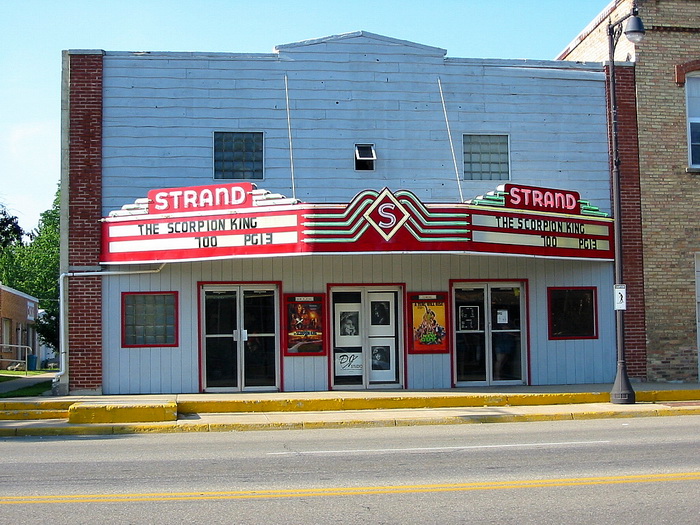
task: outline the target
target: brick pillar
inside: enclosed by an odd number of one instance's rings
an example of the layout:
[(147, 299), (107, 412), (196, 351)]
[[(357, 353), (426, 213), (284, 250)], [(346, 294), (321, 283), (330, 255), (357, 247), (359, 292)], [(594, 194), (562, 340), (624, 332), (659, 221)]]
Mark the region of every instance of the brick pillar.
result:
[(642, 221), (638, 132), (637, 123), (635, 66), (616, 66), (616, 91), (618, 107), (618, 149), (620, 157), (621, 233), (622, 237), (623, 282), (627, 288), (627, 309), (624, 313), (625, 340), (624, 347), (629, 377), (645, 381), (647, 377), (647, 358), (645, 312), (644, 267), (642, 237)]
[[(68, 241), (67, 245), (69, 270), (94, 269), (99, 264), (101, 241), (100, 221), (102, 213), (102, 120), (103, 56), (101, 52), (69, 53), (68, 124), (69, 155), (68, 166), (69, 172), (68, 187), (62, 190), (68, 192)], [(71, 392), (101, 392), (102, 380), (102, 342), (101, 277), (76, 277), (68, 279), (68, 356), (69, 388)]]

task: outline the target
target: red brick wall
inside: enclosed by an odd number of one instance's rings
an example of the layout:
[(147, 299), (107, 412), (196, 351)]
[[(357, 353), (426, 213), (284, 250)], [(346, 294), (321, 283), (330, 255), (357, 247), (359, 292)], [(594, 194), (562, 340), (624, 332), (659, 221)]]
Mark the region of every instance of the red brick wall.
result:
[[(28, 304), (32, 305), (34, 320), (38, 313), (38, 302), (28, 299), (24, 296), (18, 294), (7, 288), (0, 288), (0, 343), (6, 342), (11, 345), (27, 345), (36, 350), (34, 342), (30, 336), (28, 328), (34, 325), (34, 321), (29, 319)], [(0, 347), (0, 357), (6, 359), (24, 358), (24, 351), (14, 348)], [(9, 333), (4, 333), (5, 326), (4, 319), (10, 319), (10, 328)], [(3, 368), (13, 363), (2, 361), (0, 365)]]
[(615, 68), (617, 102), (618, 106), (618, 149), (620, 160), (621, 230), (622, 244), (623, 282), (627, 287), (627, 309), (624, 313), (625, 353), (629, 377), (643, 380), (647, 380), (647, 359), (645, 313), (644, 268), (642, 233), (642, 224), (638, 130), (637, 125), (635, 68), (631, 66), (619, 66)]
[[(696, 0), (638, 0), (639, 12), (646, 29), (646, 36), (640, 44), (633, 46), (622, 36), (616, 52), (616, 60), (635, 60), (636, 65), (639, 160), (641, 168), (640, 186), (645, 266), (644, 278), (647, 326), (647, 380), (652, 381), (698, 381), (697, 298), (695, 264), (695, 254), (700, 252), (697, 217), (700, 206), (700, 187), (697, 173), (688, 169), (687, 131), (685, 89), (678, 83), (700, 57), (700, 3)], [(607, 60), (606, 28), (608, 17), (616, 21), (630, 12), (633, 0), (617, 0), (612, 6), (612, 14), (598, 17), (599, 24), (578, 39), (579, 44), (561, 57), (569, 60)]]
[[(103, 54), (70, 54), (69, 59), (69, 194), (68, 263), (71, 268), (99, 265), (100, 251), (100, 242), (102, 146), (102, 102)], [(101, 279), (89, 277), (69, 278), (68, 310), (69, 382), (69, 391), (100, 390), (102, 383), (102, 346)]]

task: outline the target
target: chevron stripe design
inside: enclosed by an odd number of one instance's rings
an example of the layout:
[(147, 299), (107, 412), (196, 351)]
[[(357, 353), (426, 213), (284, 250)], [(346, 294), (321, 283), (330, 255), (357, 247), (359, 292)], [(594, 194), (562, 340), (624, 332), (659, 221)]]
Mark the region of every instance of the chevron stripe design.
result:
[(347, 243), (356, 242), (371, 226), (388, 242), (401, 228), (405, 228), (419, 242), (463, 242), (471, 240), (471, 233), (469, 229), (469, 213), (459, 205), (439, 207), (439, 211), (425, 205), (411, 192), (404, 190), (393, 193), (387, 187), (381, 191), (367, 190), (357, 195), (345, 209), (336, 213), (322, 211), (303, 214), (301, 222), (305, 243)]

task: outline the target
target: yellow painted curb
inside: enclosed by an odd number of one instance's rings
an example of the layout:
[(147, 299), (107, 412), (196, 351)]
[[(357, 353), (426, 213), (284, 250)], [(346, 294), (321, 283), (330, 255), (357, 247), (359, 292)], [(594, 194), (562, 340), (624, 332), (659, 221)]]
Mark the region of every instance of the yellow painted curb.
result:
[(578, 404), (601, 403), (609, 402), (609, 393), (592, 392), (586, 393), (548, 393), (526, 394), (512, 394), (507, 396), (507, 403), (512, 406), (534, 406), (547, 405)]
[(294, 398), (266, 400), (241, 399), (237, 400), (206, 400), (178, 401), (178, 411), (183, 414), (212, 413), (288, 412), (305, 411), (321, 412), (326, 411), (389, 409), (445, 408), (496, 406), (524, 406), (599, 403), (609, 401), (609, 393), (576, 393), (550, 394), (546, 393), (499, 395), (484, 394), (413, 396), (409, 395), (387, 397), (367, 398), (358, 397), (346, 398), (337, 397), (331, 398), (306, 399)]
[(47, 436), (70, 435), (103, 435), (112, 434), (112, 428), (109, 426), (94, 426), (69, 426), (47, 427), (17, 427), (15, 436)]
[(68, 410), (30, 410), (22, 409), (20, 410), (0, 410), (0, 420), (31, 420), (54, 419), (66, 419), (68, 416)]
[(31, 401), (21, 400), (0, 401), (0, 410), (68, 410), (71, 405), (75, 403), (75, 400), (33, 400)]
[[(187, 420), (156, 422), (123, 422), (115, 424), (92, 424), (48, 423), (44, 426), (4, 423), (0, 427), (0, 437), (25, 436), (92, 435), (203, 432), (239, 432), (243, 431), (357, 428), (404, 426), (501, 423), (619, 418), (631, 418), (665, 416), (700, 415), (700, 406), (668, 406), (650, 403), (641, 410), (624, 410), (601, 407), (600, 410), (572, 411), (564, 409), (558, 412), (550, 413), (500, 414), (496, 413), (438, 417), (410, 417), (402, 418), (390, 416), (385, 419), (369, 419), (355, 418), (343, 421), (324, 421), (312, 422), (292, 421), (288, 422), (271, 420), (266, 422), (237, 423), (233, 421), (217, 423), (208, 423)], [(175, 403), (159, 403), (163, 405)]]
[(124, 423), (177, 421), (177, 403), (171, 402), (114, 403), (86, 402), (78, 402), (71, 405), (69, 409), (68, 421), (73, 424), (88, 423)]
[(700, 401), (700, 390), (658, 390), (654, 391), (647, 391), (635, 392), (635, 398), (637, 402), (650, 402), (655, 403), (667, 401)]
[(303, 422), (303, 429), (329, 429), (352, 428), (380, 428), (397, 426), (394, 419), (389, 418), (385, 420), (351, 420), (341, 421), (319, 422)]
[(459, 417), (445, 417), (441, 418), (422, 418), (418, 419), (404, 418), (398, 418), (394, 420), (395, 426), (399, 427), (410, 426), (418, 426), (441, 425), (451, 425), (472, 422), (470, 421), (461, 421)]
[(684, 415), (700, 415), (700, 407), (670, 407), (668, 406), (664, 407), (660, 407), (656, 408), (657, 415), (661, 416)]
[(181, 432), (181, 428), (177, 423), (173, 422), (174, 423), (150, 424), (135, 424), (113, 425), (111, 427), (113, 434), (133, 434), (137, 433), (142, 434), (169, 433), (176, 433)]
[(178, 426), (181, 432), (185, 433), (192, 432), (208, 432), (212, 431), (210, 428), (210, 424), (206, 423), (187, 422), (185, 423), (179, 422)]
[(209, 431), (214, 432), (248, 431), (275, 430), (300, 430), (304, 428), (303, 424), (299, 422), (289, 422), (285, 423), (277, 422), (269, 422), (265, 423), (212, 423), (208, 425)]

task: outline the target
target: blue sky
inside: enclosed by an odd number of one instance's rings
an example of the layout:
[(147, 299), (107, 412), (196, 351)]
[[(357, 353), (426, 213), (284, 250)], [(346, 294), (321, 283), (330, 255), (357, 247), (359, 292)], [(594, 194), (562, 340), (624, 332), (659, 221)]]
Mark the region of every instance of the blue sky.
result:
[(50, 208), (60, 175), (60, 103), (61, 51), (65, 49), (101, 49), (115, 51), (156, 51), (271, 52), (275, 45), (360, 30), (446, 49), (450, 57), (553, 59), (597, 15), (609, 4), (610, 0), (187, 0), (0, 0), (0, 177), (0, 200), (27, 230), (36, 227), (40, 212)]

